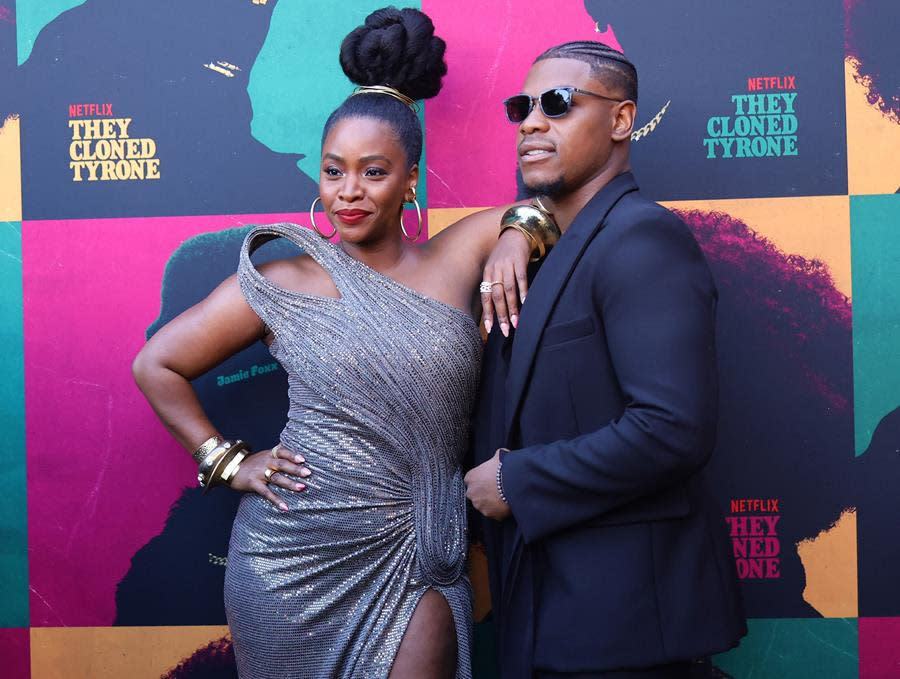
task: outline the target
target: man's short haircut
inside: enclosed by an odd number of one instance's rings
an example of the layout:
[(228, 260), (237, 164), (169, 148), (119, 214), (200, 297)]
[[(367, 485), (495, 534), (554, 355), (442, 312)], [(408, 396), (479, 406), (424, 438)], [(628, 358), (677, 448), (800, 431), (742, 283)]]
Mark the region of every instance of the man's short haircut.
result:
[(621, 93), (625, 98), (637, 102), (638, 96), (638, 80), (635, 66), (620, 52), (603, 43), (595, 41), (572, 41), (553, 47), (540, 54), (533, 63), (553, 58), (566, 58), (580, 60), (590, 65), (592, 76), (601, 82), (612, 91)]

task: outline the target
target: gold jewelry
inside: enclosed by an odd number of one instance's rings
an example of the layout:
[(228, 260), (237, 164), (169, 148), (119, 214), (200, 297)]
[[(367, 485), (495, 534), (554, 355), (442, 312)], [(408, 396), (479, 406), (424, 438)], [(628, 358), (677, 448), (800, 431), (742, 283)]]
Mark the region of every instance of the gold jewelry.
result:
[(555, 245), (561, 236), (561, 232), (552, 215), (544, 206), (538, 196), (532, 205), (514, 205), (505, 212), (501, 219), (501, 235), (508, 228), (515, 228), (529, 239), (532, 254), (536, 249), (538, 254), (529, 258), (532, 262), (537, 261), (545, 256), (547, 246)]
[(278, 459), (278, 453), (281, 447), (282, 447), (280, 443), (280, 442), (274, 446), (270, 451), (273, 458)]
[(361, 94), (383, 94), (395, 98), (411, 108), (415, 113), (419, 112), (418, 104), (412, 99), (396, 89), (387, 85), (377, 85), (373, 86), (358, 86), (350, 96), (355, 96)]
[(246, 456), (247, 445), (244, 441), (238, 440), (234, 442), (225, 441), (207, 456), (201, 464), (198, 476), (198, 481), (204, 488), (204, 494), (217, 485), (228, 485), (237, 473), (240, 463)]
[(334, 236), (337, 232), (337, 228), (333, 226), (334, 231), (329, 235), (323, 234), (316, 224), (314, 216), (314, 205), (321, 200), (319, 196), (317, 196), (312, 203), (309, 212), (311, 224), (314, 229), (322, 238), (329, 239)]
[(264, 473), (265, 478), (267, 483), (271, 481), (272, 475), (273, 477), (275, 473), (278, 473), (278, 470), (274, 470), (270, 468), (267, 468)]
[(216, 465), (229, 451), (233, 444), (229, 441), (221, 441), (218, 446), (208, 453), (199, 464), (198, 469), (198, 481), (201, 486), (206, 486), (211, 476), (211, 472)]
[(237, 470), (232, 468), (231, 462), (240, 455), (238, 462), (243, 459), (242, 451), (244, 447), (243, 441), (237, 441), (231, 447), (226, 454), (220, 457), (211, 471), (208, 476), (204, 490), (204, 494), (208, 492), (213, 487), (224, 484), (225, 471), (231, 473)]
[(632, 141), (637, 141), (653, 132), (659, 124), (671, 103), (670, 99), (655, 116), (645, 125), (632, 133), (631, 138)]
[(503, 281), (482, 281), (479, 286), (479, 292), (483, 294), (490, 294), (492, 291), (492, 287), (496, 285), (503, 285)]
[(413, 202), (415, 206), (417, 215), (417, 227), (415, 235), (416, 236), (410, 237), (403, 221), (403, 213), (401, 209), (400, 223), (401, 229), (404, 236), (408, 241), (413, 242), (417, 241), (421, 235), (422, 223), (422, 216), (420, 206), (417, 200), (415, 187), (412, 187), (413, 199), (411, 202)]
[(192, 457), (198, 465), (203, 461), (205, 457), (222, 443), (222, 440), (217, 436), (212, 436), (205, 441), (192, 453)]
[(229, 485), (239, 470), (240, 464), (247, 455), (245, 451), (241, 451), (236, 454), (223, 471), (221, 478), (222, 483)]

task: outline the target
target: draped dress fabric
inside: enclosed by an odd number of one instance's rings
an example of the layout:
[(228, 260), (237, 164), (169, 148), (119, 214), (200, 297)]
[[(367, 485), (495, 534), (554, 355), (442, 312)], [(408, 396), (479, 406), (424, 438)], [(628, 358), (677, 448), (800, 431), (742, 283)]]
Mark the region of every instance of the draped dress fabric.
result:
[[(375, 271), (309, 230), (290, 223), (254, 227), (246, 237), (240, 256), (238, 280), (246, 300), (275, 335), (269, 350), (288, 373), (290, 412), (279, 441), (290, 450), (303, 455), (313, 473), (302, 493), (270, 486), (290, 508), (285, 513), (254, 492), (242, 497), (233, 528), (226, 569), (225, 600), (240, 676), (253, 679), (352, 677), (387, 677), (414, 608), (429, 588), (442, 593), (452, 610), (458, 642), (458, 679), (471, 677), (471, 589), (465, 573), (467, 540), (464, 487), (460, 463), (468, 442), (469, 416), (479, 376), (482, 347), (476, 324), (465, 311), (420, 294)], [(340, 295), (339, 299), (285, 290), (259, 274), (249, 257), (258, 246), (277, 237), (289, 238), (329, 273)]]

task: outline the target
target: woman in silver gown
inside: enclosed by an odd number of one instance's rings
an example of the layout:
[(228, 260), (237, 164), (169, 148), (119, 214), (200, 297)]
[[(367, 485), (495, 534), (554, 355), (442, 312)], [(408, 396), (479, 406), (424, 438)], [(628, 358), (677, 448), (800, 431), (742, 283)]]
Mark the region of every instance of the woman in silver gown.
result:
[[(347, 75), (364, 89), (351, 95), (329, 118), (323, 140), (319, 195), (329, 223), (316, 226), (328, 237), (333, 224), (340, 246), (291, 223), (252, 228), (241, 251), (237, 274), (154, 335), (134, 362), (137, 383), (174, 436), (190, 451), (219, 433), (195, 397), (189, 382), (248, 345), (262, 339), (288, 373), (290, 411), (278, 445), (243, 458), (229, 482), (233, 489), (245, 492), (234, 524), (226, 574), (226, 605), (240, 676), (253, 678), (350, 677), (470, 677), (471, 596), (466, 574), (465, 492), (460, 467), (480, 365), (481, 339), (477, 325), (478, 283), (499, 231), (501, 210), (486, 211), (461, 220), (422, 245), (402, 236), (402, 203), (414, 200), (423, 133), (408, 100), (436, 95), (444, 72), (444, 42), (434, 36), (431, 21), (419, 11), (388, 9), (375, 12), (342, 44), (341, 61)], [(296, 243), (304, 254), (255, 267), (250, 255), (268, 240), (281, 237)]]

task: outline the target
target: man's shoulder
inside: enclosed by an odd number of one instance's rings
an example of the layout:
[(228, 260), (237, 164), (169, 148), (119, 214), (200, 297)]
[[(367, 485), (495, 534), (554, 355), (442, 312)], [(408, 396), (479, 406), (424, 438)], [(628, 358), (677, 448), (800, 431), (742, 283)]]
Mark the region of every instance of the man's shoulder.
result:
[(633, 191), (626, 194), (617, 203), (607, 216), (607, 221), (625, 226), (632, 224), (651, 223), (659, 223), (675, 228), (686, 228), (681, 219), (669, 209), (647, 198), (639, 191)]
[(641, 195), (639, 191), (633, 191), (623, 196), (605, 217), (601, 233), (605, 242), (624, 240), (642, 240), (648, 236), (660, 241), (688, 241), (695, 244), (692, 232), (677, 214), (665, 207)]
[(592, 247), (592, 251), (611, 270), (643, 266), (655, 267), (661, 259), (673, 264), (680, 262), (691, 267), (701, 261), (706, 268), (705, 259), (692, 231), (676, 213), (634, 191), (622, 197), (607, 216), (599, 235)]

